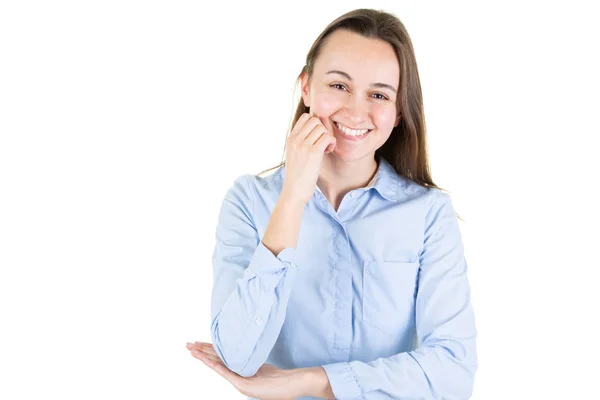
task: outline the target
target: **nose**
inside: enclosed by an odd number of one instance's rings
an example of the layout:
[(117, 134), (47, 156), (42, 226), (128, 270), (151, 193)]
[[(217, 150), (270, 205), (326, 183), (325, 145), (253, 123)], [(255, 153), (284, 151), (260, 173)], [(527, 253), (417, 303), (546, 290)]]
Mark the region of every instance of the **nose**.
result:
[(359, 127), (368, 119), (369, 111), (369, 105), (367, 100), (362, 98), (359, 96), (349, 96), (345, 108), (346, 120), (353, 125), (351, 127)]

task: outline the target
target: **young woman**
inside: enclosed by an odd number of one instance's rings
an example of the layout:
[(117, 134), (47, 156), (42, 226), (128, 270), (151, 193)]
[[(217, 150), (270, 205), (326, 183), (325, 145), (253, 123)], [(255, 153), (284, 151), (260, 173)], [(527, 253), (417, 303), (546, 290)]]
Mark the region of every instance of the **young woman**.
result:
[(449, 195), (434, 184), (429, 173), (421, 89), (413, 48), (405, 27), (393, 14), (360, 8), (333, 20), (312, 45), (299, 78), (303, 95), (286, 142), (285, 161), (269, 176), (244, 175), (237, 178), (223, 200), (216, 232), (217, 241), (213, 256), (214, 286), (212, 297), (212, 343), (187, 343), (191, 353), (231, 382), (242, 394), (263, 400), (301, 398), (374, 399), (469, 399), (477, 367), (475, 326), (462, 241), (457, 218)]

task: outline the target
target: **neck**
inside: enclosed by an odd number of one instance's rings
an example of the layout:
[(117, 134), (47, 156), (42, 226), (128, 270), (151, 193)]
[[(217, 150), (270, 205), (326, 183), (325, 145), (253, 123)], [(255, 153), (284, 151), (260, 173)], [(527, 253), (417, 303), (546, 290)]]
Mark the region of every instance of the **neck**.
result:
[(318, 187), (325, 196), (336, 208), (346, 193), (357, 188), (366, 187), (377, 171), (378, 163), (373, 157), (366, 157), (357, 161), (345, 162), (333, 154), (329, 154), (324, 157), (317, 183)]

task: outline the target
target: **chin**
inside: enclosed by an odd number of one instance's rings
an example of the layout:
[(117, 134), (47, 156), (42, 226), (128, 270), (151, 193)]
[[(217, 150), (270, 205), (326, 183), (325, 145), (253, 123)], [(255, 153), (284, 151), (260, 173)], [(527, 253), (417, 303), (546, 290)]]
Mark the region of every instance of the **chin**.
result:
[(346, 162), (350, 162), (364, 159), (366, 157), (374, 157), (374, 153), (366, 153), (351, 152), (349, 153), (337, 148), (331, 153), (326, 154), (328, 155), (340, 159)]

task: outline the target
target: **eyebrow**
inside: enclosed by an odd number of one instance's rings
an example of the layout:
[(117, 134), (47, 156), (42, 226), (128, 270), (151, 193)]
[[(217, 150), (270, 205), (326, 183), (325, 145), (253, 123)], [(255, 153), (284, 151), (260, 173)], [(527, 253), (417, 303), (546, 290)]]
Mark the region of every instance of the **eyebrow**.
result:
[[(386, 88), (391, 90), (395, 93), (397, 93), (397, 90), (392, 86), (391, 85), (379, 82), (375, 82), (377, 83), (372, 83), (371, 86), (381, 88)], [(331, 70), (326, 73), (327, 74), (338, 74), (343, 76), (350, 81), (352, 81), (352, 79), (348, 73), (338, 70)]]

